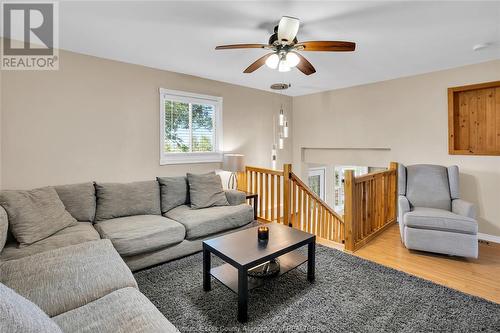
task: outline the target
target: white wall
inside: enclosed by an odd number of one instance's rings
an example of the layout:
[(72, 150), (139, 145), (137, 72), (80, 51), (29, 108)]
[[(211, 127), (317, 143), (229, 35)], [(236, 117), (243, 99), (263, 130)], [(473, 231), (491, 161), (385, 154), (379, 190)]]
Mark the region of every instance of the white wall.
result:
[[(293, 99), (294, 124), (293, 129), (293, 155), (295, 171), (301, 173), (305, 162), (339, 165), (357, 165), (386, 166), (392, 160), (405, 164), (428, 163), (446, 165), (456, 164), (460, 166), (462, 197), (478, 204), (480, 232), (500, 236), (500, 156), (460, 156), (448, 154), (447, 95), (448, 87), (500, 80), (500, 60), (480, 64), (349, 88), (298, 97)], [(363, 154), (358, 151), (347, 151), (326, 150), (316, 154), (307, 151), (303, 154), (302, 147), (351, 148), (387, 148), (391, 150)]]
[[(97, 180), (102, 181), (130, 181), (148, 179), (165, 175), (181, 175), (187, 172), (205, 172), (220, 168), (220, 163), (159, 166), (159, 87), (223, 97), (224, 149), (245, 154), (247, 164), (265, 167), (271, 167), (271, 150), (273, 141), (272, 120), (279, 112), (279, 106), (283, 103), (292, 125), (291, 98), (273, 93), (161, 70), (68, 52), (60, 51), (60, 71), (7, 71), (2, 73), (2, 118), (0, 139), (2, 148), (0, 167), (4, 188), (15, 189)], [(287, 140), (285, 151), (280, 151), (279, 164), (291, 161), (291, 140)]]

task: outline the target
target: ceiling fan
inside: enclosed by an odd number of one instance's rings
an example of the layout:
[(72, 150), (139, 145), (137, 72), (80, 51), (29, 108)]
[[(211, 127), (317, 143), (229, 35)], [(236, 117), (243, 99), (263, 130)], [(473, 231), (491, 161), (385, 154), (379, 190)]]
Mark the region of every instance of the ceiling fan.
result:
[(356, 45), (354, 42), (342, 41), (314, 41), (298, 42), (296, 36), (299, 30), (300, 20), (297, 18), (287, 16), (283, 16), (278, 25), (274, 27), (274, 32), (271, 36), (268, 44), (237, 44), (216, 46), (215, 50), (258, 48), (272, 50), (273, 52), (267, 54), (258, 59), (245, 69), (243, 73), (251, 73), (261, 67), (265, 64), (272, 69), (277, 69), (281, 72), (285, 72), (290, 71), (292, 67), (296, 67), (307, 76), (316, 72), (314, 66), (297, 51), (314, 51), (343, 52), (354, 51)]

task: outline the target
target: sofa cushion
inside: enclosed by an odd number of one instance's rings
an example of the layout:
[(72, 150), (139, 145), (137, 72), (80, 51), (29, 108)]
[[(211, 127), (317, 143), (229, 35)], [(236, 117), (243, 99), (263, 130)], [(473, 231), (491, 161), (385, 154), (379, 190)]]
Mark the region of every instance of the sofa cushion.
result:
[(435, 165), (423, 165), (412, 165), (406, 167), (406, 196), (413, 207), (422, 207), (451, 210), (451, 201), (450, 188), (447, 171), (446, 167)]
[(8, 244), (0, 254), (0, 260), (10, 260), (17, 259), (50, 250), (82, 243), (89, 241), (99, 240), (101, 238), (90, 222), (80, 222), (73, 226), (71, 226), (61, 230), (54, 234), (44, 239), (25, 247), (19, 248), (16, 242)]
[(37, 305), (51, 317), (76, 308), (102, 297), (116, 290), (126, 287), (138, 287), (130, 270), (116, 251), (109, 240), (98, 240), (44, 252), (19, 259), (2, 262), (0, 268), (0, 281)]
[(212, 207), (195, 210), (186, 205), (180, 206), (173, 209), (166, 213), (165, 216), (177, 221), (184, 225), (186, 232), (186, 238), (190, 240), (216, 233), (240, 227), (247, 224), (253, 220), (253, 208), (249, 205), (244, 204), (235, 206), (224, 206)]
[(215, 206), (225, 206), (229, 205), (225, 193), (224, 193), (220, 176), (213, 172), (205, 174), (195, 174), (187, 173), (187, 177), (189, 185), (191, 208), (196, 209), (205, 208)]
[(189, 193), (189, 189), (187, 177), (181, 176), (183, 177), (158, 177), (157, 179), (160, 185), (161, 201), (161, 209), (162, 213), (164, 213), (175, 207), (186, 204), (190, 203)]
[(156, 180), (152, 181), (147, 181), (127, 183), (95, 183), (97, 201), (96, 220), (101, 221), (119, 217), (137, 215), (161, 215), (160, 202), (160, 191), (158, 182)]
[(134, 288), (124, 288), (113, 292), (99, 299), (78, 308), (54, 317), (53, 320), (66, 332), (76, 332), (80, 333), (91, 332), (109, 333), (122, 332), (132, 333), (136, 332), (153, 333), (168, 333), (179, 332), (159, 311), (144, 295)]
[(66, 210), (55, 189), (51, 187), (46, 187), (27, 191), (18, 191), (8, 190), (0, 192), (0, 203), (7, 212), (11, 231), (21, 246), (26, 246), (49, 236), (66, 227), (77, 224), (77, 222)]
[(168, 218), (156, 215), (138, 215), (107, 220), (96, 223), (95, 226), (102, 238), (110, 239), (118, 252), (123, 256), (129, 256), (151, 251), (170, 246), (183, 241), (185, 236), (185, 229), (181, 224)]
[(91, 222), (94, 220), (96, 209), (96, 205), (95, 188), (93, 182), (89, 182), (85, 183), (55, 186), (56, 191), (68, 212), (78, 221)]
[(62, 332), (58, 325), (52, 320), (39, 308), (33, 303), (16, 293), (11, 289), (0, 283), (0, 332), (17, 333), (62, 333)]
[(439, 230), (444, 231), (461, 233), (472, 234), (477, 234), (478, 228), (477, 223), (474, 219), (467, 217), (455, 214), (446, 210), (416, 207), (414, 210), (404, 215), (404, 222), (407, 227), (423, 229)]

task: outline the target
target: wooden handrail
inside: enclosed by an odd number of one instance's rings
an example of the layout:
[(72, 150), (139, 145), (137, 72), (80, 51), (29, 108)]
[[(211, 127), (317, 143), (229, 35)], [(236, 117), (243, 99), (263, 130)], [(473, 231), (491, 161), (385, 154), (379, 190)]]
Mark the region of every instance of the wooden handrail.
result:
[(305, 191), (322, 205), (327, 210), (332, 214), (336, 216), (339, 220), (342, 220), (342, 216), (341, 216), (336, 212), (314, 192), (296, 175), (293, 172), (291, 175), (291, 179), (295, 182)]
[(279, 176), (283, 176), (283, 171), (263, 168), (250, 166), (246, 166), (246, 171), (252, 171), (260, 173), (275, 175)]
[[(338, 214), (323, 200), (315, 193), (296, 175), (291, 171), (289, 177), (291, 188), (291, 196), (285, 196), (285, 198), (290, 197), (290, 203), (286, 206), (290, 207), (289, 211), (291, 212), (289, 225), (295, 228), (312, 233), (322, 238), (339, 243), (343, 243), (344, 239), (344, 222), (342, 217)], [(291, 164), (287, 167), (291, 170)]]

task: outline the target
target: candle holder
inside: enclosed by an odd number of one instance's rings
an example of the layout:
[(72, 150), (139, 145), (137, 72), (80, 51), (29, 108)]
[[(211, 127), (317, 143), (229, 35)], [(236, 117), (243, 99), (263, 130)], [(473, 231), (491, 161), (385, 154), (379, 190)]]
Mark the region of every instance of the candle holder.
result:
[(261, 226), (257, 228), (258, 236), (258, 240), (261, 241), (268, 241), (269, 239), (269, 228), (265, 226)]

